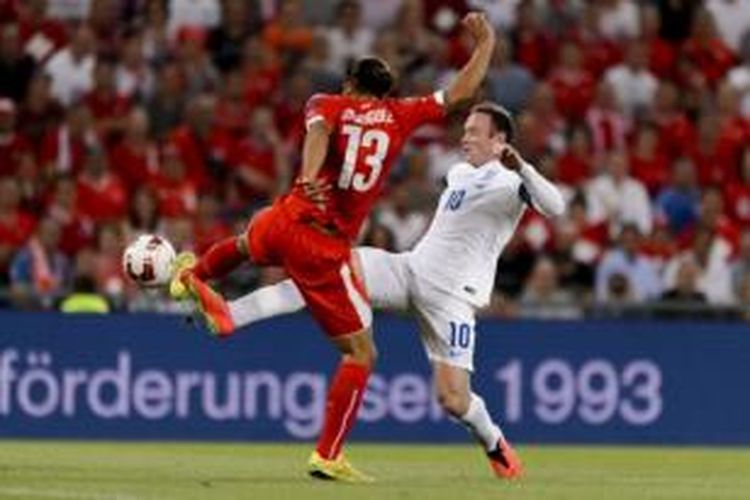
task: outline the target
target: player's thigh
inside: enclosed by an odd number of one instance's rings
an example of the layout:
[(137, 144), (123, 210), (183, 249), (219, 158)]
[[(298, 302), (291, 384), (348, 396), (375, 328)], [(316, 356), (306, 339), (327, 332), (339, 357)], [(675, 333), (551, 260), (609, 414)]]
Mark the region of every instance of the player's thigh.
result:
[(299, 290), (311, 314), (329, 337), (333, 338), (355, 334), (370, 328), (372, 321), (372, 313), (368, 297), (363, 283), (352, 269), (350, 262), (351, 251), (347, 243), (324, 235), (315, 230), (300, 224), (294, 231), (287, 247), (282, 250), (284, 268)]
[(361, 271), (365, 286), (373, 307), (380, 309), (398, 309), (405, 310), (408, 306), (408, 285), (406, 260), (402, 254), (391, 253), (377, 248), (367, 247), (357, 247), (353, 253)]
[(420, 286), (412, 298), (412, 303), (418, 319), (420, 330), (420, 336), (428, 357), (433, 362), (440, 362), (469, 372), (473, 372), (473, 364), (476, 330), (475, 310), (471, 305), (446, 293), (431, 287)]

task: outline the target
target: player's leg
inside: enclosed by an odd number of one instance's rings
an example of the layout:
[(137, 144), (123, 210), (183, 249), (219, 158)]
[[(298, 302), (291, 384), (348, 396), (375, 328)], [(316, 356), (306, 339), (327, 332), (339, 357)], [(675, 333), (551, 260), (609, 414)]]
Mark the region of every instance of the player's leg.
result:
[(177, 258), (173, 271), (173, 276), (170, 286), (170, 294), (177, 300), (187, 299), (188, 293), (186, 279), (188, 275), (203, 282), (224, 277), (243, 263), (250, 259), (250, 244), (248, 234), (255, 225), (262, 225), (267, 219), (272, 219), (271, 207), (267, 207), (255, 214), (248, 225), (248, 231), (240, 235), (232, 236), (216, 242), (204, 253), (197, 260), (194, 255), (188, 252), (183, 253)]
[(506, 439), (499, 425), (493, 421), (481, 396), (471, 391), (470, 382), (470, 372), (465, 368), (454, 366), (443, 361), (433, 360), (433, 366), (435, 385), (439, 402), (446, 412), (461, 422), (469, 431), (483, 448), (487, 455), (494, 472), (500, 477), (510, 479), (519, 477), (522, 473), (522, 465), (515, 452)]
[[(394, 254), (376, 248), (362, 247), (354, 250), (351, 264), (353, 272), (363, 278), (366, 290), (374, 308), (406, 309), (408, 302), (405, 281), (405, 260), (401, 254)], [(297, 312), (305, 307), (304, 299), (291, 279), (261, 288), (228, 302), (229, 311), (235, 328), (239, 329), (258, 321), (281, 315)]]
[(251, 260), (258, 265), (273, 263), (269, 257), (273, 252), (275, 234), (273, 230), (286, 227), (277, 210), (272, 207), (259, 211), (252, 219), (245, 234), (223, 240), (213, 246), (196, 262), (188, 258), (177, 262), (170, 285), (170, 293), (175, 300), (192, 299), (203, 316), (210, 330), (218, 336), (224, 337), (232, 333), (235, 329), (230, 309), (224, 298), (206, 283), (206, 279), (219, 278), (224, 276), (244, 261)]
[(290, 235), (284, 254), (284, 267), (299, 289), (312, 316), (341, 353), (339, 365), (330, 383), (321, 433), (308, 465), (310, 475), (317, 478), (351, 481), (365, 481), (371, 479), (352, 468), (344, 458), (342, 448), (349, 433), (354, 424), (376, 357), (376, 351), (371, 332), (372, 312), (362, 279), (353, 268), (351, 261), (353, 253), (346, 240), (324, 234), (308, 226), (300, 225)]
[(470, 432), (484, 449), (496, 474), (505, 478), (515, 478), (521, 475), (521, 463), (506, 440), (499, 425), (492, 419), (482, 398), (471, 390), (470, 378), (473, 367), (473, 354), (475, 342), (475, 320), (473, 307), (424, 282), (415, 284), (413, 300), (420, 326), (420, 334), (427, 353), (433, 365), (435, 385), (438, 401), (446, 412), (461, 422)]

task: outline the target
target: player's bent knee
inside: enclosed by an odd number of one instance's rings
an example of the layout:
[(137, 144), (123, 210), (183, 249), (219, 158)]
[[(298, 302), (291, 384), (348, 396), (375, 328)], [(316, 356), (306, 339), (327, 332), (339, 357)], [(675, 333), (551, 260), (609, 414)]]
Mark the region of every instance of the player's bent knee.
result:
[(369, 330), (365, 330), (352, 335), (334, 340), (339, 349), (346, 359), (369, 367), (374, 366), (377, 356), (377, 350)]

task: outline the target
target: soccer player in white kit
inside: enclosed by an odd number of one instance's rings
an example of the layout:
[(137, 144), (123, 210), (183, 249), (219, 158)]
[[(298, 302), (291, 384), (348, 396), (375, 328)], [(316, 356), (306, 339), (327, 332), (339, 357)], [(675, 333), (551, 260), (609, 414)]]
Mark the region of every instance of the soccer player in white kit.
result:
[[(500, 106), (486, 102), (473, 107), (464, 125), (462, 148), (466, 161), (452, 167), (447, 176), (447, 187), (441, 197), (430, 227), (412, 251), (396, 254), (373, 248), (362, 247), (355, 250), (367, 290), (374, 307), (408, 310), (417, 316), (422, 343), (432, 364), (438, 400), (445, 411), (462, 422), (483, 446), (494, 471), (501, 478), (514, 479), (522, 474), (521, 462), (488, 412), (482, 398), (471, 391), (470, 376), (473, 369), (476, 311), (489, 304), (498, 259), (527, 207), (532, 207), (548, 217), (562, 215), (565, 205), (561, 193), (532, 166), (524, 161), (511, 145), (514, 128), (511, 116)], [(272, 316), (294, 312), (304, 307), (304, 301), (290, 279), (278, 284), (262, 288), (227, 304), (235, 329)]]

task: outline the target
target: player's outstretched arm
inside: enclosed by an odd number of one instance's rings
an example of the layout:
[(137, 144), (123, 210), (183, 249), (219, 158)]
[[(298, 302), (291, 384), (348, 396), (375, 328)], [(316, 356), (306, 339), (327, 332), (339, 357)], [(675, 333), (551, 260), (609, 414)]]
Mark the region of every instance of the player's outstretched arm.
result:
[(493, 55), (495, 44), (495, 33), (484, 13), (473, 12), (466, 15), (462, 21), (463, 26), (474, 38), (476, 45), (469, 61), (463, 66), (454, 80), (445, 91), (445, 105), (449, 109), (474, 97), (485, 77)]
[(515, 149), (507, 143), (495, 145), (494, 153), (505, 167), (517, 172), (522, 179), (522, 192), (534, 208), (547, 217), (561, 216), (565, 210), (565, 201), (559, 189), (534, 168), (531, 164), (527, 163)]

